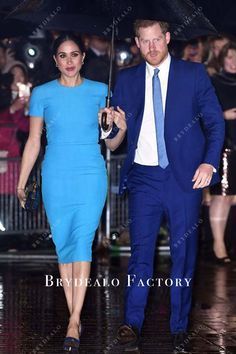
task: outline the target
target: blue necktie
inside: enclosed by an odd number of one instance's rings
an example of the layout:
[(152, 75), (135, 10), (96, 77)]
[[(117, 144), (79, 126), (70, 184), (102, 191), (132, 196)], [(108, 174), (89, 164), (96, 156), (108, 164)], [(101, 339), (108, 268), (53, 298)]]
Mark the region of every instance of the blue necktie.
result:
[(157, 144), (158, 158), (158, 162), (160, 167), (165, 168), (167, 167), (169, 163), (166, 151), (166, 149), (164, 137), (164, 116), (163, 111), (162, 98), (160, 80), (158, 74), (160, 70), (158, 68), (154, 69), (154, 74), (152, 79), (153, 87), (153, 103), (155, 120), (156, 132)]

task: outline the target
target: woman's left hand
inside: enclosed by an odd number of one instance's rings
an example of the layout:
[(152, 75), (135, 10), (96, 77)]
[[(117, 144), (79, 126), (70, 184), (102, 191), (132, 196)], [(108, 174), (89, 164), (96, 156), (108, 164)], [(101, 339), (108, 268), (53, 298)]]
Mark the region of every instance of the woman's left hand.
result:
[(114, 110), (113, 113), (114, 118), (114, 122), (119, 129), (123, 131), (126, 131), (127, 129), (126, 118), (125, 113), (118, 105), (117, 107), (117, 111)]

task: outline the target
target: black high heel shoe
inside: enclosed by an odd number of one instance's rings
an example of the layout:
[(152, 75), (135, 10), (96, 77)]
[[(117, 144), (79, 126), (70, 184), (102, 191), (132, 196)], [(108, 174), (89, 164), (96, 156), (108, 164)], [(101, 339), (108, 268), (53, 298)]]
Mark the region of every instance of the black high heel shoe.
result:
[[(80, 340), (80, 338), (68, 337), (66, 337), (64, 341), (63, 348), (64, 351), (67, 352), (73, 353), (75, 354), (79, 352)], [(79, 329), (79, 337), (80, 337), (82, 330), (82, 326), (80, 322)]]
[(226, 257), (219, 258), (214, 255), (215, 262), (217, 265), (226, 266), (230, 264), (231, 264), (231, 260), (229, 256), (224, 256)]
[(64, 351), (66, 352), (75, 353), (73, 354), (78, 353), (79, 348), (80, 344), (80, 339), (79, 339), (72, 337), (66, 337), (64, 341), (63, 348)]

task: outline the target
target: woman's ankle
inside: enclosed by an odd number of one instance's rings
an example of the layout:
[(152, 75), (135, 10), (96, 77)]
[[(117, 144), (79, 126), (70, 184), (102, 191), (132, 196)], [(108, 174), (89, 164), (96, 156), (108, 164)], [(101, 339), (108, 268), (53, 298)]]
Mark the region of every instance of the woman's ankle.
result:
[(226, 247), (224, 243), (215, 243), (213, 247), (213, 250), (216, 257), (221, 258), (228, 256), (228, 253)]
[(76, 317), (72, 315), (71, 315), (69, 319), (69, 326), (77, 326), (77, 328), (80, 324), (80, 318)]

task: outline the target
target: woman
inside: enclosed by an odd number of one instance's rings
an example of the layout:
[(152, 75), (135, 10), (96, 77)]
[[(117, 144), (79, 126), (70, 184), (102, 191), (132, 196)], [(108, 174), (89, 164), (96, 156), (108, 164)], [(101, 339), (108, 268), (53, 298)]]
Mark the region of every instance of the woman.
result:
[(219, 58), (222, 69), (220, 73), (212, 77), (213, 84), (222, 107), (226, 125), (226, 129), (225, 144), (222, 157), (221, 168), (221, 182), (210, 189), (212, 196), (210, 207), (210, 221), (213, 235), (214, 245), (213, 249), (215, 254), (217, 263), (222, 264), (227, 264), (231, 261), (228, 255), (224, 241), (224, 234), (230, 209), (233, 201), (234, 195), (236, 195), (236, 44), (228, 43), (223, 48)]
[[(9, 70), (9, 73), (0, 76), (0, 89), (1, 93), (0, 100), (0, 117), (1, 123), (5, 121), (8, 127), (12, 126), (11, 132), (14, 133), (12, 137), (7, 136), (7, 132), (5, 133), (1, 128), (1, 133), (2, 139), (8, 143), (10, 149), (15, 149), (13, 154), (9, 152), (9, 157), (18, 157), (22, 153), (25, 142), (27, 138), (29, 129), (28, 114), (28, 104), (29, 96), (21, 93), (18, 86), (22, 83), (24, 87), (32, 85), (28, 83), (28, 76), (27, 71), (23, 64), (19, 62), (14, 62), (14, 63)], [(15, 186), (14, 189), (15, 192)]]
[(13, 99), (16, 97), (18, 96), (19, 86), (18, 88), (18, 83), (27, 84), (28, 84), (28, 74), (26, 69), (23, 63), (16, 61), (15, 63), (14, 61), (9, 69), (9, 71), (12, 75), (13, 74), (14, 79), (12, 85), (11, 84), (12, 92), (14, 95), (15, 93), (15, 97), (13, 95)]
[[(85, 56), (82, 42), (78, 38), (65, 33), (56, 39), (53, 50), (55, 63), (60, 72), (60, 78), (34, 88), (30, 102), (30, 132), (23, 156), (20, 176), (17, 189), (20, 202), (24, 207), (25, 199), (25, 188), (28, 177), (39, 153), (40, 147), (40, 138), (43, 127), (43, 120), (46, 124), (48, 145), (42, 167), (42, 189), (43, 199), (58, 257), (59, 267), (70, 316), (64, 347), (65, 351), (77, 351), (79, 346), (79, 340), (81, 329), (80, 320), (81, 312), (86, 292), (86, 280), (90, 275), (91, 253), (91, 247), (105, 201), (107, 192), (107, 179), (105, 165), (98, 142), (98, 113), (100, 108), (104, 107), (107, 88), (104, 84), (82, 78), (80, 72)], [(119, 129), (117, 136), (109, 142), (111, 149), (115, 149), (123, 140), (126, 129), (125, 116), (122, 110), (117, 111), (106, 109), (108, 113), (108, 123), (115, 121)], [(76, 281), (71, 281), (69, 287), (65, 279), (79, 279), (80, 286), (76, 286)]]
[[(0, 75), (0, 156), (9, 159), (4, 161), (0, 162), (0, 195), (5, 195), (5, 198), (8, 198), (9, 207), (9, 211), (8, 215), (1, 215), (6, 221), (6, 228), (9, 229), (12, 221), (14, 199), (15, 197), (15, 188), (19, 175), (19, 158), (23, 149), (22, 146), (23, 141), (20, 137), (28, 135), (28, 117), (25, 113), (25, 108), (28, 102), (28, 98), (24, 97), (19, 98), (15, 96), (13, 99), (12, 88), (15, 77), (10, 73)], [(4, 212), (1, 207), (0, 214)]]
[(206, 64), (206, 67), (209, 75), (212, 76), (220, 72), (221, 67), (219, 61), (219, 56), (221, 51), (224, 46), (230, 42), (230, 38), (228, 36), (224, 35), (218, 35), (218, 36), (210, 38), (209, 41), (210, 50), (209, 53), (209, 57)]
[[(12, 101), (13, 101), (10, 107), (10, 113), (18, 117), (19, 130), (17, 132), (17, 137), (20, 143), (20, 150), (21, 156), (28, 136), (29, 127), (28, 118), (28, 107), (29, 95), (30, 91), (29, 89), (33, 84), (29, 83), (27, 70), (24, 64), (17, 61), (12, 63), (12, 65), (9, 69), (9, 73), (13, 74), (13, 81), (11, 85)], [(25, 90), (23, 92), (22, 89), (24, 86)]]

